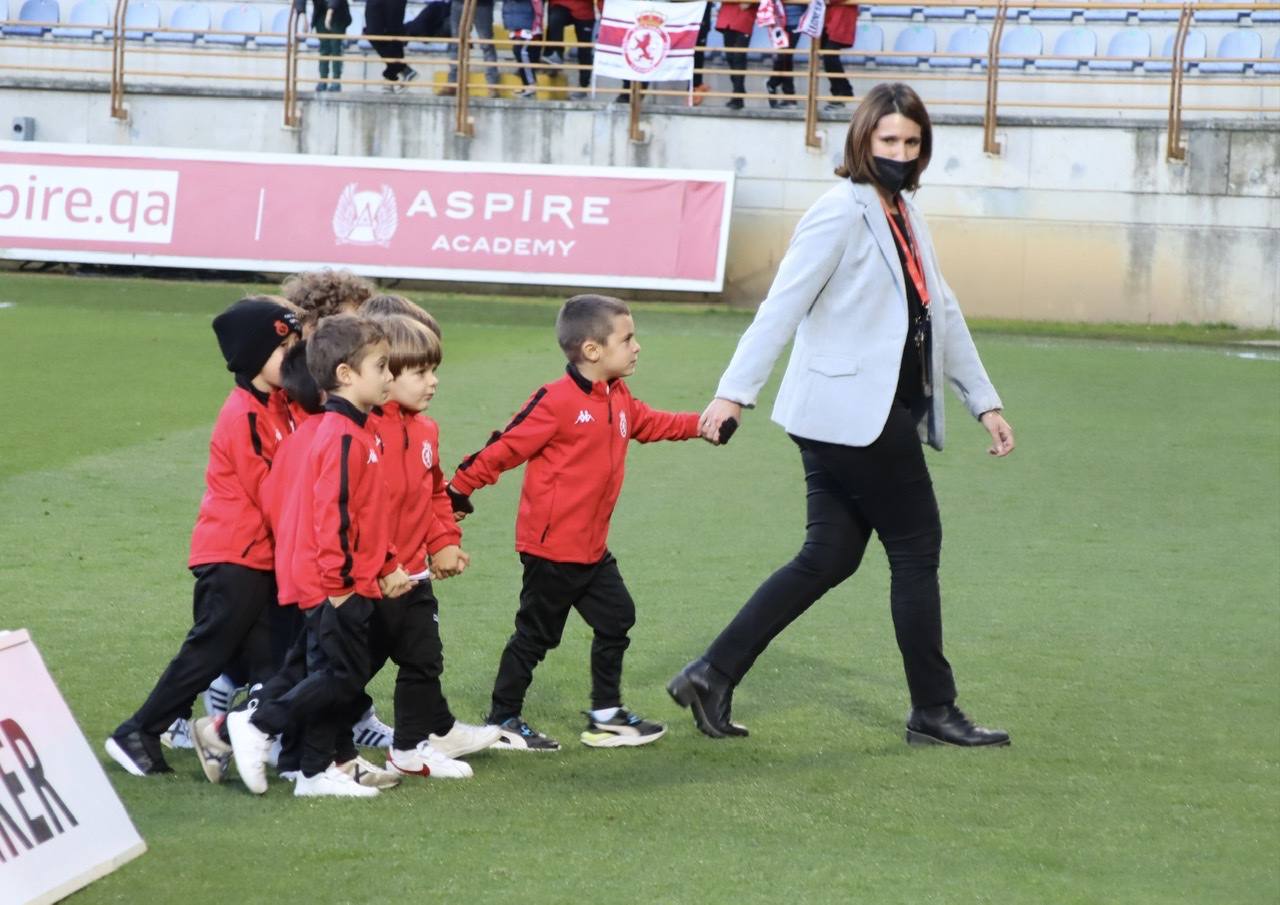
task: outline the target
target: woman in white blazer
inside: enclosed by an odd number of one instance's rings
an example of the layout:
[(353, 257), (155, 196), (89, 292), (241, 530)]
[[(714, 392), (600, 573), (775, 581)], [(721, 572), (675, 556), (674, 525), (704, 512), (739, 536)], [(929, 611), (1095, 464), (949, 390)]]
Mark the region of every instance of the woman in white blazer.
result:
[(795, 341), (772, 415), (799, 446), (807, 483), (807, 534), (800, 553), (766, 580), (700, 658), (689, 664), (667, 687), (678, 703), (692, 708), (697, 727), (712, 738), (748, 734), (731, 720), (732, 691), (773, 638), (825, 593), (856, 572), (873, 530), (883, 542), (891, 568), (891, 611), (912, 702), (905, 735), (911, 744), (1008, 745), (1008, 733), (976, 726), (955, 705), (956, 687), (943, 650), (938, 569), (942, 527), (921, 443), (943, 448), (943, 402), (934, 378), (945, 378), (991, 436), (990, 454), (1002, 457), (1014, 450), (1013, 434), (976, 350), (955, 297), (941, 274), (928, 231), (918, 209), (900, 193), (917, 189), (932, 153), (932, 131), (927, 111), (914, 90), (903, 84), (880, 84), (859, 105), (848, 131), (840, 182), (818, 200), (800, 220), (769, 293), (740, 342), (700, 423), (705, 436), (718, 439), (722, 425), (753, 406), (784, 346)]

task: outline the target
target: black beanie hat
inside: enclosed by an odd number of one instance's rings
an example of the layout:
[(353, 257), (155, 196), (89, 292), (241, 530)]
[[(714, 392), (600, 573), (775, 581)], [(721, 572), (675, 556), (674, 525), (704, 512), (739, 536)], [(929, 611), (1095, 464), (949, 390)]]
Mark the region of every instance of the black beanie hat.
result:
[(298, 318), (287, 308), (266, 298), (248, 298), (235, 303), (213, 320), (213, 328), (229, 371), (252, 378), (258, 374), (275, 350), (290, 333), (301, 334)]

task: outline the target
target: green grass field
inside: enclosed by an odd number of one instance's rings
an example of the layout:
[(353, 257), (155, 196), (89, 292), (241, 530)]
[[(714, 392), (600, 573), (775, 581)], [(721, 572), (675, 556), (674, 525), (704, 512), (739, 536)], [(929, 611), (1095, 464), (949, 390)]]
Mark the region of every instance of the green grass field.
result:
[[(588, 633), (577, 620), (537, 674), (525, 715), (567, 744), (559, 755), (477, 754), (473, 781), (413, 783), (371, 801), (300, 801), (278, 780), (264, 798), (205, 783), (191, 753), (172, 754), (176, 776), (136, 780), (102, 757), (150, 852), (75, 896), (75, 903), (245, 902), (1068, 903), (1276, 903), (1280, 887), (1280, 362), (1197, 347), (979, 334), (979, 344), (1020, 442), (1007, 462), (986, 456), (983, 432), (951, 404), (948, 452), (929, 456), (945, 525), (943, 580), (948, 649), (968, 711), (1013, 733), (1013, 747), (998, 751), (910, 750), (902, 741), (906, 689), (889, 619), (886, 564), (873, 548), (859, 574), (819, 603), (766, 653), (737, 693), (735, 715), (753, 730), (749, 740), (709, 741), (664, 694), (666, 679), (701, 650), (763, 577), (795, 553), (803, 534), (803, 480), (795, 448), (767, 416), (776, 379), (728, 448), (695, 443), (634, 446), (611, 540), (640, 610), (624, 680), (630, 707), (671, 724), (667, 737), (648, 749), (597, 751), (576, 744), (588, 686)], [(232, 284), (62, 278), (0, 273), (0, 350), (8, 382), (0, 444), (0, 627), (28, 627), (93, 747), (138, 705), (189, 627), (191, 579), (184, 566), (211, 423), (229, 385), (208, 322), (241, 288)], [(551, 331), (555, 302), (427, 298), (445, 328), (446, 356), (437, 404), (447, 466), (475, 448), (536, 388), (563, 368)], [(511, 541), (519, 475), (476, 495), (477, 514), (464, 524), (472, 570), (439, 586), (450, 700), (461, 719), (479, 719), (514, 610), (520, 571)], [(743, 314), (637, 307), (642, 356), (632, 390), (667, 409), (702, 409), (747, 320)], [(384, 672), (371, 689), (389, 719), (391, 679)]]

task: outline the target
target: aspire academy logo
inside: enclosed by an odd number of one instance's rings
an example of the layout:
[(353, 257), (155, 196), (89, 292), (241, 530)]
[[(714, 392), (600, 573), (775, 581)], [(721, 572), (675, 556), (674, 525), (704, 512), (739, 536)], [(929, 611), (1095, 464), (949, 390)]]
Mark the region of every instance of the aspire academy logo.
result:
[(623, 38), (623, 55), (631, 69), (640, 74), (646, 74), (657, 69), (665, 58), (671, 47), (671, 39), (666, 29), (666, 20), (663, 14), (655, 10), (646, 10), (636, 16), (635, 24), (626, 33)]
[(397, 200), (390, 186), (382, 184), (379, 191), (360, 190), (359, 183), (346, 184), (337, 202), (332, 219), (333, 232), (338, 245), (344, 244), (388, 247), (398, 227)]

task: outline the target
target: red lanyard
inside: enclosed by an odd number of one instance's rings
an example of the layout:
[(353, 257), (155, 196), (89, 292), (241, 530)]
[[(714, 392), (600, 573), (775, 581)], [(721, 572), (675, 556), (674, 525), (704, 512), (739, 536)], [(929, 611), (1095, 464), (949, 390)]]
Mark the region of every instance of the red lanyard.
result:
[(923, 259), (918, 250), (907, 214), (899, 201), (898, 208), (911, 241), (907, 241), (900, 230), (887, 204), (881, 199), (889, 225), (899, 246), (902, 250), (909, 276), (918, 293), (922, 306), (927, 308), (930, 303), (930, 298), (923, 271)]

